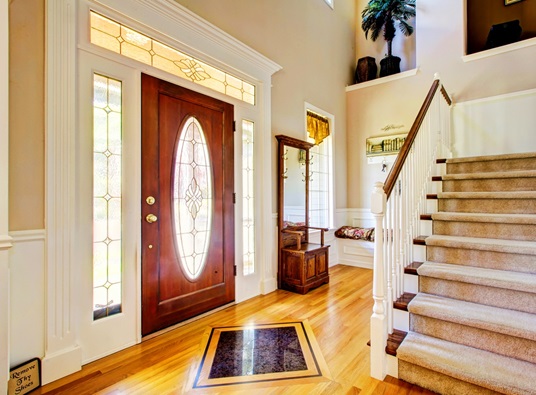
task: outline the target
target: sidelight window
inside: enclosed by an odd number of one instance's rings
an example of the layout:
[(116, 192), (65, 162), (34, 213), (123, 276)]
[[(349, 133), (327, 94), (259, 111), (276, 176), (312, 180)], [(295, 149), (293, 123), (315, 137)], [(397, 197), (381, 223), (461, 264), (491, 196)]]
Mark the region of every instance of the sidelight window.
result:
[(93, 93), (93, 225), (93, 283), (94, 319), (103, 318), (121, 312), (122, 294), (122, 185), (121, 179), (122, 171), (122, 82), (99, 74), (94, 74)]
[(243, 198), (243, 275), (249, 275), (255, 273), (255, 216), (254, 209), (255, 205), (254, 196), (254, 132), (254, 123), (247, 120), (242, 120), (242, 144)]

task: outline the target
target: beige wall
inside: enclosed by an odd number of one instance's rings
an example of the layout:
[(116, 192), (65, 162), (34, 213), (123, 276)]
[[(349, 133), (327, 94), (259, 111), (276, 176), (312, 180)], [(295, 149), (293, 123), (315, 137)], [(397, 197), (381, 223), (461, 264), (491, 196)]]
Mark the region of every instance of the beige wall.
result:
[[(334, 11), (321, 0), (276, 0), (264, 1), (222, 0), (180, 0), (178, 2), (284, 67), (273, 77), (272, 106), (272, 134), (288, 134), (298, 138), (304, 138), (304, 101), (335, 115), (336, 185), (336, 207), (346, 207), (346, 112), (345, 87), (352, 83), (355, 57), (354, 0), (336, 0)], [(44, 225), (44, 0), (11, 0), (10, 8), (10, 230), (42, 229)], [(275, 168), (274, 164), (274, 203), (275, 199)], [(273, 148), (275, 164), (275, 138)]]
[[(346, 208), (346, 110), (345, 87), (353, 82), (355, 63), (355, 0), (335, 0), (334, 11), (322, 0), (258, 0), (254, 1), (234, 0), (178, 0), (176, 1), (269, 58), (284, 68), (273, 76), (272, 99), (272, 135), (284, 134), (303, 139), (305, 134), (304, 125), (304, 101), (335, 115), (335, 142), (336, 208)], [(274, 137), (273, 141), (274, 205), (277, 200), (275, 196), (275, 165), (276, 146)]]
[(11, 0), (9, 6), (9, 22), (10, 26), (9, 49), (9, 175), (9, 222), (10, 230), (44, 229), (44, 4), (44, 0)]
[[(439, 73), (446, 88), (457, 103), (536, 88), (536, 74), (533, 66), (536, 62), (536, 46), (528, 47), (486, 58), (469, 61), (464, 61), (465, 47), (465, 0), (440, 1), (430, 0), (418, 0), (417, 5), (416, 30), (416, 64), (420, 71), (416, 76), (347, 93), (348, 107), (348, 151), (348, 208), (370, 208), (370, 195), (374, 181), (383, 181), (386, 174), (379, 171), (379, 165), (367, 165), (365, 151), (365, 138), (382, 134), (381, 128), (388, 124), (403, 124), (409, 129), (432, 82), (434, 73)], [(526, 145), (526, 151), (536, 151), (536, 146)], [(504, 108), (504, 114), (493, 113), (489, 116), (509, 116)], [(485, 135), (478, 144), (485, 144)], [(510, 129), (502, 133), (513, 133)]]

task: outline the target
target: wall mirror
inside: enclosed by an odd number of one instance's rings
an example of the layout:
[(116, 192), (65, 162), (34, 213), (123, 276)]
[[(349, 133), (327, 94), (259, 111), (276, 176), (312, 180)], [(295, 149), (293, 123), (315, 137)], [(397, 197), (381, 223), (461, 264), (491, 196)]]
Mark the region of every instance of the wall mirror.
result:
[[(278, 221), (279, 237), (278, 243), (279, 249), (278, 282), (279, 288), (301, 293), (305, 293), (310, 289), (328, 282), (328, 246), (324, 246), (324, 233), (328, 228), (309, 227), (309, 213), (310, 149), (314, 145), (308, 142), (279, 134), (276, 138), (278, 142)], [(309, 243), (309, 230), (320, 231), (320, 243)]]
[(279, 153), (279, 228), (281, 229), (305, 226), (309, 225), (308, 214), (309, 164), (310, 160), (309, 155), (309, 150), (313, 145), (310, 143), (286, 136), (279, 135), (277, 138), (280, 144)]

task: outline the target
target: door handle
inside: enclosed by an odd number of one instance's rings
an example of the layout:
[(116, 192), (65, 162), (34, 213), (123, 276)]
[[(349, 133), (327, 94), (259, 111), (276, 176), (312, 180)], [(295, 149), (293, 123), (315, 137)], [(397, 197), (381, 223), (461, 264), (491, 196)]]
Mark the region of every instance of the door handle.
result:
[(149, 223), (153, 223), (157, 221), (158, 219), (156, 215), (152, 214), (148, 214), (145, 219)]

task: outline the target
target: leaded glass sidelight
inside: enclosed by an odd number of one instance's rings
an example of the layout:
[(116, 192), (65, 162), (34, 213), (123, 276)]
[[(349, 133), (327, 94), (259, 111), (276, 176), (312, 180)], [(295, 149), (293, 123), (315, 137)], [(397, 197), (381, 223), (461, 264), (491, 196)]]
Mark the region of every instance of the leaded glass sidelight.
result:
[(243, 199), (243, 275), (249, 275), (255, 273), (255, 229), (254, 196), (254, 123), (247, 120), (242, 120), (242, 145)]
[(206, 262), (211, 231), (213, 203), (212, 168), (204, 132), (199, 122), (194, 117), (190, 117), (185, 123), (181, 131), (175, 153), (175, 160), (173, 182), (173, 206), (177, 253), (182, 270), (188, 278), (193, 281), (201, 275)]
[(122, 186), (121, 180), (122, 168), (122, 82), (117, 80), (100, 75), (94, 73), (93, 91), (93, 191), (93, 302), (94, 319), (102, 318), (121, 312), (122, 298)]

